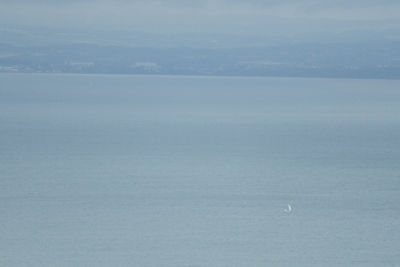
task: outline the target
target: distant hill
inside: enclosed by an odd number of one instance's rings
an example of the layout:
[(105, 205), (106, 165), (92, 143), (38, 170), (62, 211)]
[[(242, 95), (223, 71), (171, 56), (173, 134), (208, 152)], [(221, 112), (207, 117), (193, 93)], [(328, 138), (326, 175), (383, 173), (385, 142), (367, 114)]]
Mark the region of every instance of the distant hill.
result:
[(95, 43), (48, 44), (35, 46), (0, 43), (0, 72), (93, 73), (128, 74), (212, 75), (243, 76), (278, 76), (301, 77), (330, 77), (353, 78), (381, 78), (400, 79), (400, 40), (386, 40), (384, 41), (349, 43), (302, 43), (276, 44), (252, 47), (207, 47), (199, 48), (177, 47), (140, 47), (117, 45), (102, 45)]

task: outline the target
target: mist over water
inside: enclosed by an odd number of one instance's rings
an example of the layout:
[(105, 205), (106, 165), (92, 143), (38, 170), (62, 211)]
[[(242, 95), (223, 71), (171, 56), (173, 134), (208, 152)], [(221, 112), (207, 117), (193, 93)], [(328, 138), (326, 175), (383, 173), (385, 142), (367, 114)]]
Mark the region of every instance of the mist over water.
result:
[[(395, 266), (400, 264), (400, 235), (397, 229), (400, 222), (400, 115), (400, 81), (389, 80), (252, 78), (84, 75), (0, 74), (0, 265), (9, 266), (365, 266)], [(290, 213), (284, 211), (289, 203), (292, 209)]]

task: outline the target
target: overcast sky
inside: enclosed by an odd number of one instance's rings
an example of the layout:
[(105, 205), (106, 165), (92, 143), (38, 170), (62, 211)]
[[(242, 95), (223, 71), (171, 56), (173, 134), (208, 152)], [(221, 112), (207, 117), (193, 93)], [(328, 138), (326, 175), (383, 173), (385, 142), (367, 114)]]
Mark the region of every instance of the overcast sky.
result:
[(162, 1), (148, 0), (116, 0), (112, 1), (88, 0), (0, 0), (0, 24), (7, 27), (26, 25), (54, 28), (83, 29), (119, 29), (146, 32), (178, 33), (187, 32), (218, 33), (251, 33), (255, 34), (276, 32), (291, 33), (333, 32), (353, 30), (400, 30), (400, 0), (248, 0), (244, 1), (234, 0), (215, 0), (211, 1), (203, 0), (166, 0)]

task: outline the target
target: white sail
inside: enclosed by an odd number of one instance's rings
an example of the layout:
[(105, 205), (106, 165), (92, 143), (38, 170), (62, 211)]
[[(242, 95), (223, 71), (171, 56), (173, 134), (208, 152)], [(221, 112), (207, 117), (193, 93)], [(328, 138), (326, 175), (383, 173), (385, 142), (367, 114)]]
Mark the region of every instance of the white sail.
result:
[(289, 206), (285, 209), (283, 210), (287, 213), (290, 213), (292, 210), (292, 208), (290, 204), (287, 205)]

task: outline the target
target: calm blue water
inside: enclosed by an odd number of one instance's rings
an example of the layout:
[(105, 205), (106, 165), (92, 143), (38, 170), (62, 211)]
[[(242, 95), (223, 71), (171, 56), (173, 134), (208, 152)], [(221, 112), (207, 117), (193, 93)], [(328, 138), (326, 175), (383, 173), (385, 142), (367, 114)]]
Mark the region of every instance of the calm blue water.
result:
[[(25, 74), (0, 74), (0, 266), (241, 266), (250, 267), (269, 266), (400, 266), (400, 81), (318, 79), (104, 76)], [(291, 214), (283, 212), (288, 203), (293, 207)]]

